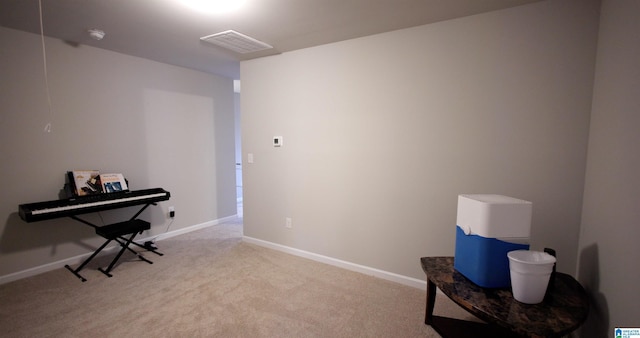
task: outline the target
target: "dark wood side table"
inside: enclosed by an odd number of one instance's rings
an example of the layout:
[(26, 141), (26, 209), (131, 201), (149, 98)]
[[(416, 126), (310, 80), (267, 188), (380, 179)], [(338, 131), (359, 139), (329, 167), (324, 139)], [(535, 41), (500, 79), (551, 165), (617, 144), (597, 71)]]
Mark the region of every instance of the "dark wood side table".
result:
[[(586, 319), (589, 308), (588, 297), (583, 287), (572, 276), (557, 272), (553, 286), (542, 303), (531, 305), (518, 302), (513, 297), (511, 289), (492, 289), (479, 287), (453, 268), (454, 257), (423, 257), (420, 262), (427, 277), (427, 290), (425, 324), (432, 326), (438, 333), (444, 337), (560, 337), (577, 329)], [(460, 320), (433, 315), (436, 295), (436, 287), (457, 304), (488, 324)]]

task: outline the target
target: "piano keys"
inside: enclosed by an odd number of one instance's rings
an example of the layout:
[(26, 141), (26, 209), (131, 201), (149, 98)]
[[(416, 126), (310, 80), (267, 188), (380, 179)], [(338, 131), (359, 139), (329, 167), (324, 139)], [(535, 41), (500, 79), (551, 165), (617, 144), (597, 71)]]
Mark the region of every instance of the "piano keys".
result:
[(72, 198), (25, 204), (19, 205), (19, 215), (21, 219), (27, 222), (33, 222), (64, 217), (69, 217), (77, 215), (144, 204), (151, 204), (162, 201), (169, 200), (170, 193), (161, 188), (154, 188), (140, 190), (98, 194)]

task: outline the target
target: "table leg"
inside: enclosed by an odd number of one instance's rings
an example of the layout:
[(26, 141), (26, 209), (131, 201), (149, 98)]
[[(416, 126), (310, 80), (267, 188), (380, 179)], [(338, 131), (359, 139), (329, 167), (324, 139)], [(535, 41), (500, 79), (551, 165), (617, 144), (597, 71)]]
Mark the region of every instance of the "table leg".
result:
[(432, 281), (427, 278), (427, 284), (426, 307), (425, 320), (425, 324), (430, 325), (432, 324), (434, 306), (435, 304), (436, 290), (436, 286)]

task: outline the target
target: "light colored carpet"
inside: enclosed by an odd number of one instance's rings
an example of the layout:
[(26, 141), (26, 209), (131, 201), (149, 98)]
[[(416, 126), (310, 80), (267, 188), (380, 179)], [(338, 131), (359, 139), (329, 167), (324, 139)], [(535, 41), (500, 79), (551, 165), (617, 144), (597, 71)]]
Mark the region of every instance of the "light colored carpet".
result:
[[(432, 328), (424, 324), (425, 291), (387, 281), (242, 242), (242, 224), (238, 221), (214, 226), (158, 242), (159, 250), (166, 255), (160, 257), (148, 252), (143, 254), (155, 264), (144, 263), (131, 254), (125, 254), (113, 271), (113, 278), (108, 278), (96, 269), (108, 265), (111, 255), (94, 260), (80, 273), (89, 280), (83, 283), (64, 268), (0, 286), (0, 337), (85, 337), (89, 336), (208, 337), (440, 337)], [(441, 295), (436, 302), (435, 314), (469, 319), (469, 314)]]

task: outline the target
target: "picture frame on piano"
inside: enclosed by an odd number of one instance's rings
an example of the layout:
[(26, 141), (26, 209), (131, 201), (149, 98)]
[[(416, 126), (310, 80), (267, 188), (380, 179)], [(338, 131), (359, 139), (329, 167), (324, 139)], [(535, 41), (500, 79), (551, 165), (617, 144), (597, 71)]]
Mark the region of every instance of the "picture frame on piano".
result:
[(100, 187), (95, 184), (96, 180), (99, 175), (99, 170), (74, 170), (67, 173), (68, 177), (69, 184), (74, 195), (77, 196), (85, 196), (93, 194), (100, 193), (101, 191)]
[(102, 192), (107, 193), (120, 192), (129, 190), (126, 179), (124, 178), (123, 174), (119, 173), (112, 173), (110, 174), (101, 174), (97, 177), (99, 177), (99, 181)]

